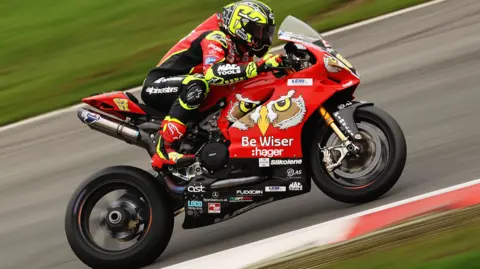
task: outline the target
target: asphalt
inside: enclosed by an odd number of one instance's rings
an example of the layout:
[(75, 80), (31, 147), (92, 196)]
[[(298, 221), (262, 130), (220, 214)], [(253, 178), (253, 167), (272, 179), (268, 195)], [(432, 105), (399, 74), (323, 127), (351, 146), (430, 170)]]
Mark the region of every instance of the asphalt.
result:
[[(424, 193), (475, 179), (480, 177), (480, 128), (478, 124), (480, 93), (477, 86), (480, 81), (480, 2), (476, 0), (449, 1), (328, 37), (329, 42), (357, 67), (363, 79), (356, 95), (357, 99), (372, 101), (396, 118), (406, 134), (408, 146), (408, 158), (405, 170), (398, 184), (380, 200), (360, 206), (347, 205), (331, 200), (316, 189), (306, 195), (261, 207), (223, 223), (194, 230), (182, 231), (183, 214), (176, 218), (176, 227), (170, 244), (158, 263), (147, 268), (158, 268), (272, 236)], [(63, 225), (65, 207), (75, 187), (87, 176), (97, 170), (110, 165), (127, 164), (150, 170), (149, 156), (143, 150), (90, 130), (77, 119), (75, 111), (0, 132), (0, 269), (21, 268), (46, 268), (67, 269), (86, 268), (71, 251), (66, 241)]]

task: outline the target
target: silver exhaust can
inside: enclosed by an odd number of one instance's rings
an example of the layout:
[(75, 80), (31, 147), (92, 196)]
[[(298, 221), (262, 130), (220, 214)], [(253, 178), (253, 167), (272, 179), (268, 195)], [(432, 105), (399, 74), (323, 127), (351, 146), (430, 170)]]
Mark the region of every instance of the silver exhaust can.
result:
[(77, 111), (77, 115), (80, 120), (92, 129), (124, 141), (144, 147), (140, 144), (141, 140), (141, 136), (138, 127), (128, 123), (103, 114), (96, 113), (84, 108), (79, 108)]

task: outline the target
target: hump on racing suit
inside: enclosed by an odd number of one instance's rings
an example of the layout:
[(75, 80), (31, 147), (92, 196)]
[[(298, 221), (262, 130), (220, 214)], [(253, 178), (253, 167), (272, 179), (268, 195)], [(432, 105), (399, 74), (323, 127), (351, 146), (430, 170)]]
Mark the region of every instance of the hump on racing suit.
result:
[(222, 25), (221, 15), (217, 13), (210, 17), (198, 26), (188, 35), (179, 41), (161, 60), (154, 69), (151, 70), (149, 76), (160, 77), (168, 77), (182, 75), (199, 74), (203, 74), (208, 83), (216, 85), (229, 84), (250, 78), (257, 75), (257, 67), (253, 60), (253, 56), (246, 54), (242, 55), (238, 55), (234, 45), (229, 36), (220, 30)]

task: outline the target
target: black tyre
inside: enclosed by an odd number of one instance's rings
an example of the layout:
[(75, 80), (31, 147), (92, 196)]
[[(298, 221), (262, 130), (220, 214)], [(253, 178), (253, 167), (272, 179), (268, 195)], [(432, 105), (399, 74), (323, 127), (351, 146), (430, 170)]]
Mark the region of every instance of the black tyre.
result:
[[(397, 122), (386, 112), (373, 106), (361, 106), (355, 111), (354, 119), (363, 137), (361, 141), (353, 143), (362, 149), (357, 157), (347, 155), (333, 171), (328, 171), (324, 159), (324, 152), (320, 148), (339, 146), (341, 142), (331, 128), (323, 126), (321, 131), (314, 135), (310, 157), (312, 176), (314, 182), (320, 190), (333, 199), (346, 203), (366, 203), (378, 198), (390, 190), (398, 180), (402, 173), (406, 162), (407, 148), (404, 134)], [(330, 164), (340, 160), (342, 153), (338, 150), (330, 150)]]
[[(72, 250), (81, 261), (92, 268), (100, 268), (104, 269), (137, 268), (153, 263), (163, 252), (169, 243), (173, 231), (174, 219), (174, 214), (166, 192), (156, 184), (154, 177), (145, 171), (134, 167), (126, 166), (116, 166), (104, 169), (93, 175), (76, 189), (67, 207), (65, 219), (65, 230), (67, 239)], [(95, 211), (95, 206), (111, 192), (125, 190), (119, 198), (108, 205), (98, 218), (92, 221), (91, 217)], [(104, 246), (96, 241), (96, 235), (104, 235)], [(131, 245), (125, 249), (117, 249), (122, 246)], [(92, 233), (93, 228), (99, 228), (96, 233)]]

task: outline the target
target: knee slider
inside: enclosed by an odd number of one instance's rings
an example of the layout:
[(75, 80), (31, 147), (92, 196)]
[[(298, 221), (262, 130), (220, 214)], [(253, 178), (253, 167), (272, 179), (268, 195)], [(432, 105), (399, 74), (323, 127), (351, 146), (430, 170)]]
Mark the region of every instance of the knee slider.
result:
[(197, 106), (201, 104), (201, 103), (205, 98), (208, 92), (208, 85), (206, 81), (200, 80), (194, 80), (192, 81), (191, 81), (186, 85), (183, 86), (186, 88), (183, 92), (182, 90), (182, 94), (181, 98), (183, 102), (189, 106)]

